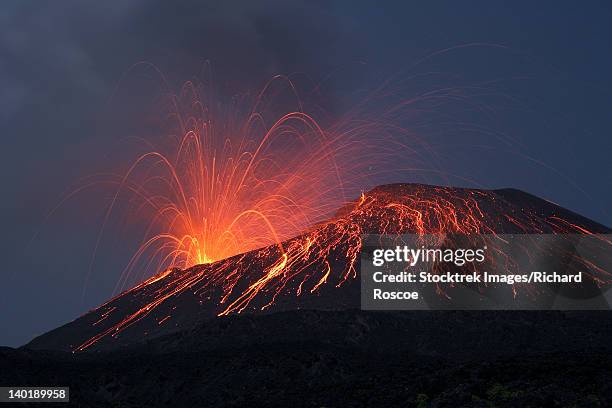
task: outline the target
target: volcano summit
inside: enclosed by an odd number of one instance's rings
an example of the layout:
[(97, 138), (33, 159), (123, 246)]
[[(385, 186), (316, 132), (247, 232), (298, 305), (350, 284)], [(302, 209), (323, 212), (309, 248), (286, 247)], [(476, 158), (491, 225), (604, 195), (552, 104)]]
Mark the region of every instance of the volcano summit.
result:
[[(80, 352), (87, 350), (110, 350), (149, 340), (175, 332), (190, 330), (208, 320), (238, 313), (265, 313), (306, 309), (338, 311), (359, 308), (359, 287), (358, 276), (362, 238), (364, 234), (579, 234), (610, 233), (609, 228), (532, 195), (513, 189), (488, 190), (442, 187), (418, 184), (391, 184), (377, 187), (340, 209), (335, 216), (299, 236), (281, 243), (252, 251), (210, 264), (199, 265), (186, 269), (172, 269), (161, 272), (75, 320), (35, 339), (26, 346), (30, 349), (48, 349)], [(601, 276), (599, 282), (608, 282), (609, 276)]]

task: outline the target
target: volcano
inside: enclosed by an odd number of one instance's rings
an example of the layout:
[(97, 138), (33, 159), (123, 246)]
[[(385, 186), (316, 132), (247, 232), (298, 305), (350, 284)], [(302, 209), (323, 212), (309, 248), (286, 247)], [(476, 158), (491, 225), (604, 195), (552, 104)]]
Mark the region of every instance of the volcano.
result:
[(609, 233), (610, 229), (550, 202), (515, 189), (490, 190), (444, 187), (419, 184), (391, 184), (377, 187), (344, 206), (334, 216), (296, 237), (281, 243), (252, 251), (210, 264), (197, 265), (187, 269), (171, 269), (163, 271), (71, 322), (31, 341), (25, 348), (35, 350), (87, 351), (120, 349), (178, 332), (188, 332), (210, 320), (236, 314), (267, 314), (284, 311), (311, 310), (341, 311), (360, 308), (359, 266), (363, 234), (425, 234), (448, 233), (475, 234), (534, 234), (567, 233), (590, 234)]

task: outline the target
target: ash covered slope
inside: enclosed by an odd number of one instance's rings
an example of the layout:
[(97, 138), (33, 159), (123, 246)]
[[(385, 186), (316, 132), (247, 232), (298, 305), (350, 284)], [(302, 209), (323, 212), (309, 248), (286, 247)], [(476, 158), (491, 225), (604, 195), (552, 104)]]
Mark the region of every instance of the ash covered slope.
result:
[(240, 313), (261, 313), (301, 309), (343, 310), (359, 307), (359, 288), (358, 273), (362, 234), (445, 233), (608, 233), (608, 228), (549, 202), (517, 190), (486, 190), (440, 187), (417, 184), (395, 184), (377, 187), (341, 209), (334, 218), (279, 246), (266, 247), (211, 264), (195, 266), (186, 270), (171, 270), (162, 272), (76, 320), (35, 339), (25, 347), (33, 349), (72, 350), (98, 350), (118, 348), (178, 331), (189, 330), (216, 316)]

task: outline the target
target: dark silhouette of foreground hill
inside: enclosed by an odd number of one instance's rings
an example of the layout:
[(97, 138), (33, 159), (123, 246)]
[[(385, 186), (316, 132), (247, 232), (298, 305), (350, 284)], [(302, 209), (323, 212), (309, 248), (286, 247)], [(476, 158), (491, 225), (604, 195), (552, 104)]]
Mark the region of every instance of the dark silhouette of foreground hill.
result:
[(177, 332), (119, 350), (76, 353), (22, 349), (0, 349), (0, 384), (71, 386), (71, 407), (165, 407), (250, 406), (359, 407), (363, 406), (450, 407), (571, 407), (603, 407), (612, 404), (612, 317), (609, 312), (368, 312), (356, 310), (332, 311), (309, 311), (303, 310), (260, 315), (246, 315), (215, 318), (189, 330)]

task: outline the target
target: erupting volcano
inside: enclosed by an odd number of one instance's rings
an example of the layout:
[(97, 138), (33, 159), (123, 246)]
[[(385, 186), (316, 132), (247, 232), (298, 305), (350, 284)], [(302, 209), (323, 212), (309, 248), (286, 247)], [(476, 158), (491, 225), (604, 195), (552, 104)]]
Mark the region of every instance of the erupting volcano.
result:
[(606, 109), (612, 99), (612, 56), (605, 51), (612, 36), (612, 1), (571, 4), (536, 2), (466, 2), (238, 1), (127, 1), (115, 2), (12, 2), (0, 12), (0, 99), (3, 134), (3, 292), (0, 298), (0, 406), (34, 406), (41, 402), (78, 408), (235, 407), (431, 407), (612, 407), (612, 225), (610, 164), (612, 120)]
[[(81, 351), (100, 348), (111, 348), (191, 328), (208, 319), (237, 314), (302, 309), (340, 310), (359, 307), (359, 273), (364, 234), (400, 234), (437, 235), (461, 234), (469, 236), (507, 234), (608, 234), (609, 229), (546, 201), (517, 190), (489, 190), (441, 187), (422, 184), (395, 184), (379, 186), (364, 193), (373, 175), (403, 174), (436, 162), (434, 152), (409, 130), (398, 125), (396, 119), (407, 112), (429, 111), (462, 90), (444, 89), (427, 93), (392, 107), (380, 104), (373, 121), (364, 103), (324, 127), (305, 111), (290, 79), (277, 76), (247, 105), (239, 97), (230, 110), (202, 98), (205, 93), (193, 82), (186, 83), (181, 92), (168, 98), (170, 149), (149, 150), (135, 160), (125, 173), (113, 179), (117, 186), (98, 239), (98, 245), (112, 216), (126, 201), (145, 225), (143, 239), (117, 282), (116, 292), (133, 287), (69, 324), (33, 340), (28, 347)], [(589, 279), (598, 286), (610, 283), (610, 272), (591, 264)], [(529, 286), (511, 285), (513, 297), (530, 290)], [(380, 90), (366, 99), (374, 103), (387, 92)], [(447, 296), (442, 288), (438, 288), (440, 296)], [(605, 237), (601, 245), (611, 245)]]
[[(396, 184), (381, 186), (361, 195), (357, 200), (346, 205), (332, 218), (293, 238), (215, 262), (183, 269), (177, 268), (165, 270), (74, 321), (32, 341), (28, 347), (81, 351), (93, 348), (112, 348), (175, 331), (188, 329), (207, 319), (238, 313), (251, 312), (255, 313), (305, 308), (336, 310), (359, 307), (359, 289), (358, 276), (363, 234), (434, 234), (569, 233), (586, 234), (609, 233), (609, 229), (549, 202), (516, 190), (487, 190), (441, 187), (417, 184)], [(603, 284), (610, 282), (609, 272), (602, 270), (599, 276), (590, 276), (594, 281)]]

